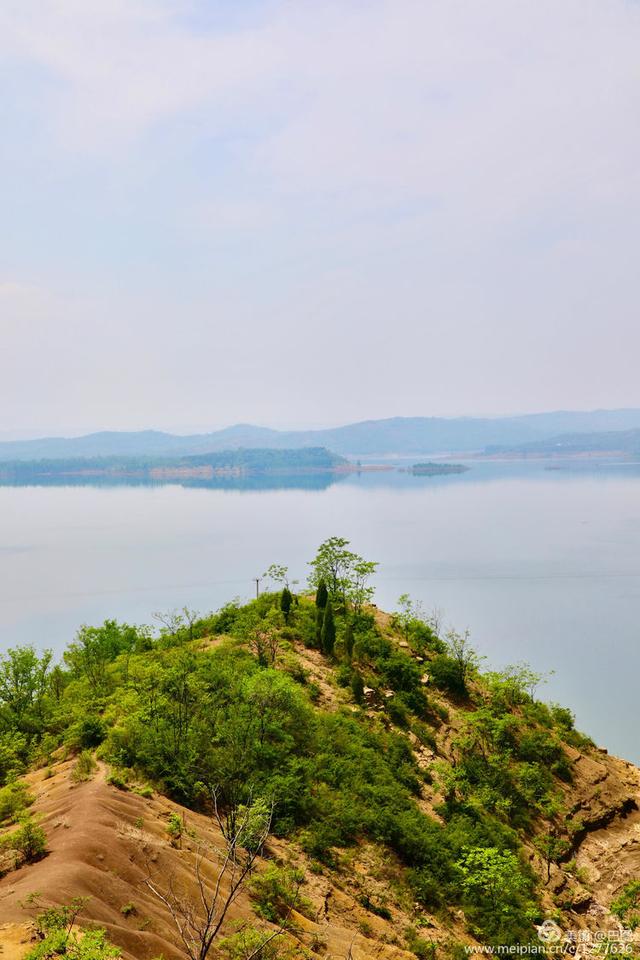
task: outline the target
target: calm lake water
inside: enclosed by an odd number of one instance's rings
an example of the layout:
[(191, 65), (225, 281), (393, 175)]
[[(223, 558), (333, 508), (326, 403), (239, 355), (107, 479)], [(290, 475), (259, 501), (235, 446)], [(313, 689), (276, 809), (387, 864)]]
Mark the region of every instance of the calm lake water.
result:
[(273, 562), (288, 564), (294, 576), (306, 577), (306, 564), (323, 538), (336, 534), (348, 537), (356, 551), (381, 563), (376, 583), (378, 605), (392, 609), (400, 593), (408, 592), (428, 608), (441, 607), (446, 624), (470, 629), (474, 644), (493, 667), (526, 660), (539, 672), (555, 671), (540, 694), (574, 708), (579, 726), (612, 751), (640, 763), (636, 730), (640, 668), (640, 466), (617, 465), (551, 471), (540, 463), (482, 463), (461, 476), (426, 478), (398, 472), (310, 478), (233, 487), (129, 486), (0, 487), (0, 648), (27, 642), (60, 651), (81, 623), (98, 623), (108, 617), (149, 623), (153, 611), (185, 605), (207, 612), (235, 596), (249, 597), (255, 589), (252, 579)]

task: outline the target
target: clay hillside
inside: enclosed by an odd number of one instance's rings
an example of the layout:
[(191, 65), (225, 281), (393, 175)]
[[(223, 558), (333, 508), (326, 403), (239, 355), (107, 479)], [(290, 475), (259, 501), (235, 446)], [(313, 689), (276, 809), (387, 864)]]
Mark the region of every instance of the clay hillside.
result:
[[(553, 920), (558, 937), (634, 926), (640, 874), (640, 771), (577, 734), (568, 711), (541, 703), (536, 679), (525, 667), (483, 676), (464, 636), (444, 636), (407, 601), (398, 616), (342, 603), (320, 588), (318, 599), (273, 592), (246, 606), (231, 605), (205, 619), (168, 618), (160, 634), (111, 622), (81, 631), (59, 665), (29, 650), (12, 651), (3, 658), (1, 675), (0, 814), (3, 819), (0, 859), (0, 958), (79, 956), (87, 931), (103, 930), (91, 959), (120, 955), (128, 960), (274, 957), (375, 958), (458, 958), (472, 944), (535, 943)], [(245, 864), (249, 869), (206, 954), (183, 934), (198, 930), (218, 884), (217, 914)], [(66, 949), (45, 952), (60, 932), (60, 917), (45, 910), (70, 904), (83, 897)], [(239, 837), (229, 870), (229, 824), (243, 818), (252, 824)]]

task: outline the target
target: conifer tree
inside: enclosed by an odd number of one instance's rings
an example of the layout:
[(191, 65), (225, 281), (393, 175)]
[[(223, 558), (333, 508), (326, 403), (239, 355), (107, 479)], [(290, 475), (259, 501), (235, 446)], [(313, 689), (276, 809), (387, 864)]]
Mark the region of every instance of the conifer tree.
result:
[(326, 607), (328, 598), (328, 591), (326, 583), (324, 579), (321, 579), (318, 584), (315, 601), (317, 607), (322, 610)]
[(323, 652), (328, 656), (333, 655), (336, 636), (335, 624), (332, 604), (328, 599), (324, 612), (321, 635), (321, 644)]
[(352, 657), (355, 637), (354, 636), (353, 620), (348, 620), (346, 627), (344, 641), (345, 651), (349, 659)]
[(362, 703), (364, 696), (364, 683), (360, 673), (354, 672), (351, 678), (351, 688), (354, 698), (357, 703)]
[(316, 646), (320, 649), (322, 649), (322, 631), (324, 616), (324, 609), (320, 607), (317, 607), (316, 612)]
[(290, 612), (293, 600), (292, 595), (288, 587), (285, 586), (281, 593), (280, 602), (280, 608), (284, 616), (285, 621), (288, 625)]

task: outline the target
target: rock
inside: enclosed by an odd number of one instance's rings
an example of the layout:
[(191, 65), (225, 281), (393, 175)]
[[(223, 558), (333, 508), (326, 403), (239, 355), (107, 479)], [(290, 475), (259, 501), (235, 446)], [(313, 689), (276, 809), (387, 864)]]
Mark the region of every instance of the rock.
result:
[(587, 911), (591, 904), (593, 898), (591, 893), (585, 889), (580, 889), (572, 891), (571, 902), (572, 908), (580, 912)]

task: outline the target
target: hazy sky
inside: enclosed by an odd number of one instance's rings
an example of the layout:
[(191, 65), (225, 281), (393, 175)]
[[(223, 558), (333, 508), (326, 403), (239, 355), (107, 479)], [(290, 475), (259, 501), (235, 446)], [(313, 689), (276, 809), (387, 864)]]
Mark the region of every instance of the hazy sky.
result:
[(5, 0), (0, 6), (0, 434), (15, 436), (109, 428), (206, 429), (242, 420), (277, 425), (319, 425), (390, 415), (509, 413), (562, 407), (639, 406), (640, 164), (640, 3), (627, 0), (88, 0)]

